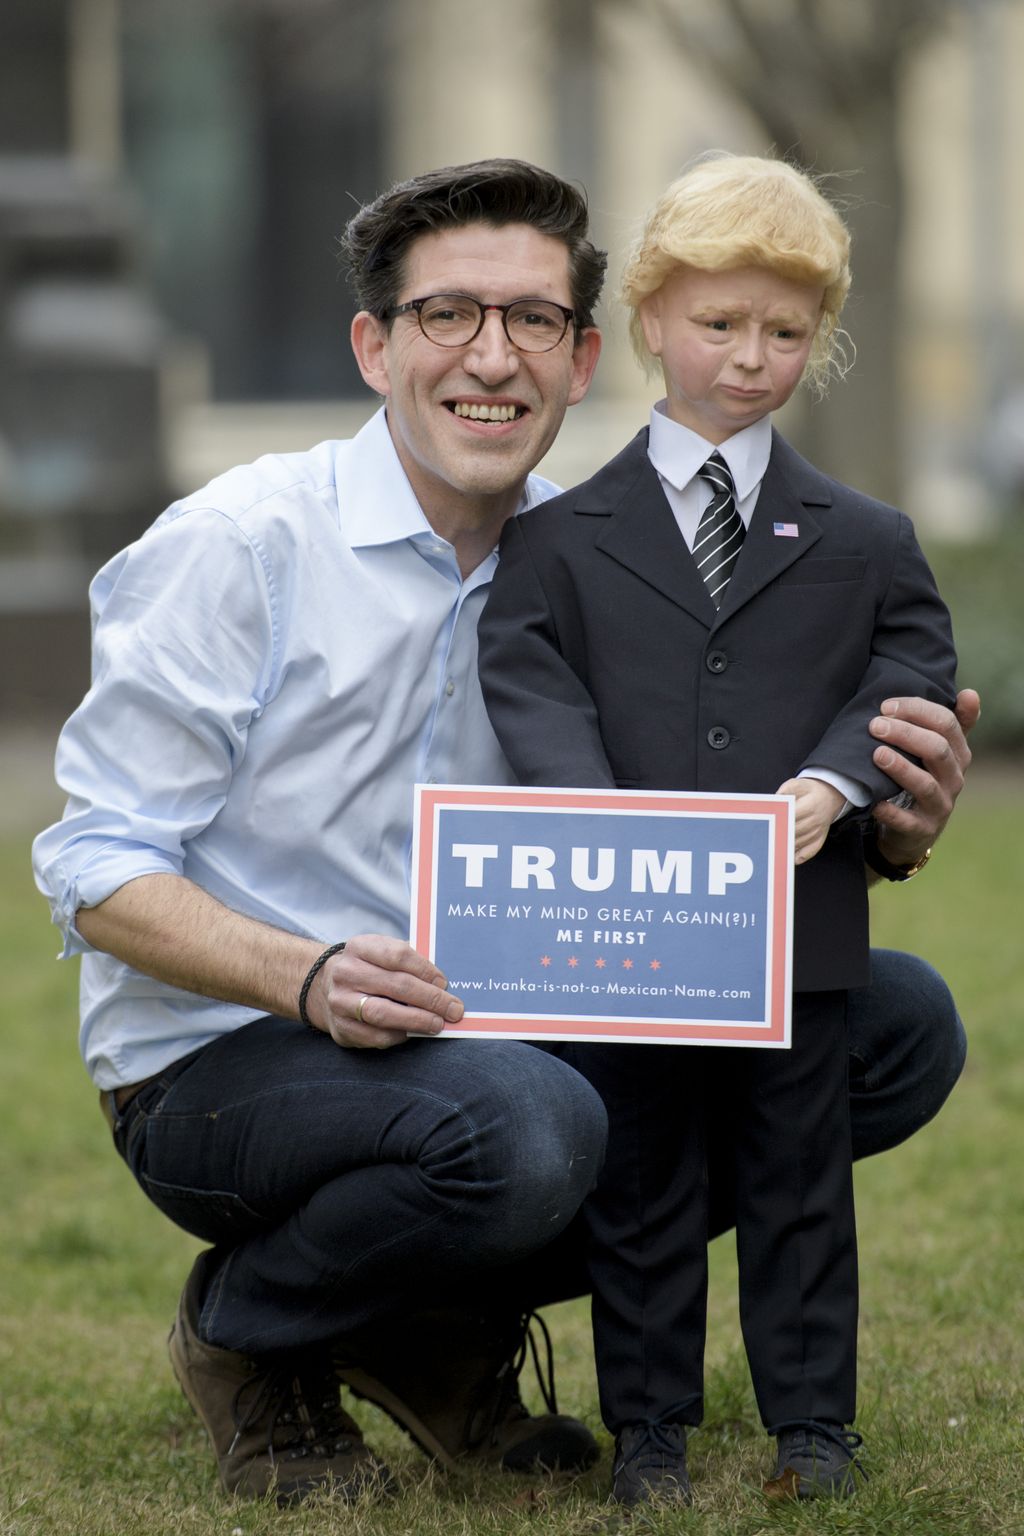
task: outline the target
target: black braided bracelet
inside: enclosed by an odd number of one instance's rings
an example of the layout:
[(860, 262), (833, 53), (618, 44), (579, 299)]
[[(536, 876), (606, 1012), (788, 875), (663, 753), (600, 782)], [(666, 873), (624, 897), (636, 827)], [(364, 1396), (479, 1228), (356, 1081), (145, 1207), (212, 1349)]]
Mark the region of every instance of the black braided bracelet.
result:
[(315, 1027), (309, 1017), (306, 1008), (309, 992), (316, 977), (326, 961), (334, 955), (343, 951), (346, 946), (345, 940), (334, 944), (321, 953), (310, 969), (304, 980), (299, 996), (298, 1011), (301, 1022), (309, 1027)]

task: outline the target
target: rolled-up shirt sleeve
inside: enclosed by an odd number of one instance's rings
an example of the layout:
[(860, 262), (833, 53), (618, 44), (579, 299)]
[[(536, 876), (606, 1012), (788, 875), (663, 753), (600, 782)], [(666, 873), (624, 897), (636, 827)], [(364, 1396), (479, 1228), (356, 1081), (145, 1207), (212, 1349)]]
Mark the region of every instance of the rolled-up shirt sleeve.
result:
[(93, 679), (90, 691), (64, 728), (57, 747), (56, 776), (69, 798), (62, 821), (38, 836), (32, 852), (36, 879), (65, 938), (64, 955), (89, 950), (74, 924), (79, 907), (97, 905), (126, 883), (146, 874), (183, 872), (188, 842), (217, 816), (245, 750), (250, 725), (264, 705), (274, 677), (276, 633), (273, 574), (259, 545), (234, 521), (211, 509), (194, 507), (184, 513), (171, 509), (143, 538), (109, 562), (96, 576), (90, 592), (93, 620)]

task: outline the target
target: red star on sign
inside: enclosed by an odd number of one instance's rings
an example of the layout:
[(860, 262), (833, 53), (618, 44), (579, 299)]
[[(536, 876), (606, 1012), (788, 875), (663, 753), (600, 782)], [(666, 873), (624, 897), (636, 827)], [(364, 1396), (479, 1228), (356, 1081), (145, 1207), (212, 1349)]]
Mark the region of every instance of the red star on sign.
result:
[(632, 970), (634, 962), (629, 958), (623, 959), (623, 968), (627, 970)]
[(650, 968), (656, 971), (661, 968), (661, 962), (655, 959), (650, 962)]
[(544, 967), (548, 967), (552, 964), (550, 956), (545, 955), (541, 957), (540, 964)]
[(603, 957), (596, 958), (595, 964), (596, 968), (601, 969), (605, 969), (607, 962)]
[(576, 968), (579, 963), (578, 959), (574, 956), (570, 956), (567, 962), (570, 968)]

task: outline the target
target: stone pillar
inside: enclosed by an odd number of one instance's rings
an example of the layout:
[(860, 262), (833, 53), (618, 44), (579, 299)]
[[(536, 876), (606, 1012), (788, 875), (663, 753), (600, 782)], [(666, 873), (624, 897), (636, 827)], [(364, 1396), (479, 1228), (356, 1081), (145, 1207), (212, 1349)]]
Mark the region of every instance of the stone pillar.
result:
[(463, 0), (408, 0), (396, 9), (390, 140), (385, 154), (391, 179), (400, 179), (436, 167), (496, 156), (522, 158), (555, 168), (555, 93), (558, 89), (557, 54), (549, 11), (543, 0), (519, 0), (514, 11), (467, 7)]

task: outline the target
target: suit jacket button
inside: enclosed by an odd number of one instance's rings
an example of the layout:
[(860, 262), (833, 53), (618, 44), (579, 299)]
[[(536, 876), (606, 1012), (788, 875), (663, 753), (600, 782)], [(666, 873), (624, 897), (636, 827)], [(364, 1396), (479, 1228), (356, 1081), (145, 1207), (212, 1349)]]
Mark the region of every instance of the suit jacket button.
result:
[(731, 738), (729, 731), (725, 727), (718, 726), (710, 729), (707, 734), (707, 740), (709, 745), (715, 750), (719, 750), (723, 749), (729, 745)]
[(705, 664), (708, 670), (715, 674), (719, 674), (725, 671), (729, 664), (727, 656), (723, 652), (715, 650), (709, 653), (705, 659)]

